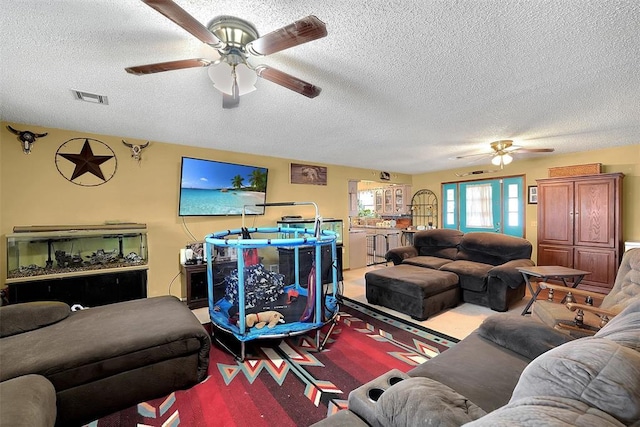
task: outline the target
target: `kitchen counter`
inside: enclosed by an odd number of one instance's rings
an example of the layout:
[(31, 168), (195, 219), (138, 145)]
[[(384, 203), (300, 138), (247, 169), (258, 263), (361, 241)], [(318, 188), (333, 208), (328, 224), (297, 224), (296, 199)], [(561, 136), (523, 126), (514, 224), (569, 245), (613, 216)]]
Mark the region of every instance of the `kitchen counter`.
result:
[(355, 232), (366, 233), (369, 235), (379, 234), (392, 235), (397, 234), (401, 234), (399, 242), (400, 245), (413, 245), (413, 240), (414, 234), (419, 231), (416, 227), (407, 228), (389, 227), (365, 226), (355, 226), (350, 229), (350, 232)]
[(366, 267), (367, 261), (367, 253), (366, 244), (367, 234), (365, 230), (349, 230), (349, 268), (352, 269), (362, 268)]
[(370, 226), (372, 225), (360, 225), (356, 226), (352, 226), (349, 231), (358, 230), (368, 230), (373, 229), (390, 230), (394, 230), (400, 232), (404, 230), (403, 228), (395, 227), (372, 226)]
[[(410, 216), (383, 216), (381, 217), (363, 217), (351, 218), (350, 221), (351, 228), (382, 228), (401, 229), (406, 228), (412, 225), (411, 218)], [(386, 224), (384, 226), (380, 223)]]

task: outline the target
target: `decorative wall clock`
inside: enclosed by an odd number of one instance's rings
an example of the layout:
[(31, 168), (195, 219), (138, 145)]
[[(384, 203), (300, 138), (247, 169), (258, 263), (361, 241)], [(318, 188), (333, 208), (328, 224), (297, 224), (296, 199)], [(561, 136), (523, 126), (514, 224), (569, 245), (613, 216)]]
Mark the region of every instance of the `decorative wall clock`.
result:
[(101, 141), (90, 138), (73, 138), (63, 143), (58, 149), (55, 156), (55, 161), (57, 169), (64, 178), (77, 185), (84, 186), (97, 186), (108, 182), (115, 174), (117, 167), (117, 160), (115, 154), (111, 148)]

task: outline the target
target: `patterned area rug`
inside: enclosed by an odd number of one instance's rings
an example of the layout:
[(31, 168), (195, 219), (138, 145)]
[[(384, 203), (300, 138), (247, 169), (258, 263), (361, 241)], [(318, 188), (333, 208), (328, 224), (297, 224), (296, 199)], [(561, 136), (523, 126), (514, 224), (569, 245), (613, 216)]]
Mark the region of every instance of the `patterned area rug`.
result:
[[(90, 423), (91, 427), (128, 426), (280, 426), (307, 426), (347, 407), (348, 392), (394, 368), (405, 372), (454, 345), (459, 340), (431, 330), (414, 325), (344, 297), (340, 307), (339, 319), (322, 352), (315, 351), (315, 333), (281, 340), (269, 341), (257, 340), (247, 346), (247, 356), (244, 362), (239, 362), (231, 355), (216, 345), (212, 346), (209, 378), (188, 390), (174, 392), (166, 397), (145, 402)], [(327, 327), (321, 330), (321, 339), (327, 331)]]

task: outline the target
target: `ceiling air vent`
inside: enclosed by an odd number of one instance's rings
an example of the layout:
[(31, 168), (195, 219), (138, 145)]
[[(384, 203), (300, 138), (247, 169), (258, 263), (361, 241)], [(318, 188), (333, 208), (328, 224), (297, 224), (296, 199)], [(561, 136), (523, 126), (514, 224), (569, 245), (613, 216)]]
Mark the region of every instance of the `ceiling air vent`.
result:
[(101, 95), (96, 94), (83, 91), (75, 90), (72, 89), (72, 93), (73, 93), (75, 98), (79, 100), (94, 103), (108, 105), (108, 100), (107, 96)]

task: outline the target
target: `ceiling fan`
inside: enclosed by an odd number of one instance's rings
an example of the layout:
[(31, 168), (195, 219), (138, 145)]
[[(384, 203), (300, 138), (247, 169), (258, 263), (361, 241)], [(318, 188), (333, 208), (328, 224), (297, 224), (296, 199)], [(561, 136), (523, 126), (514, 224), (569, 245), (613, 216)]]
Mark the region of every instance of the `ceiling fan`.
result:
[(131, 74), (142, 75), (188, 68), (209, 67), (209, 75), (215, 87), (223, 93), (223, 108), (233, 108), (239, 106), (239, 97), (256, 89), (254, 85), (258, 76), (308, 97), (313, 98), (319, 95), (321, 88), (286, 73), (265, 65), (252, 66), (248, 61), (249, 56), (265, 56), (327, 36), (326, 25), (313, 15), (308, 16), (260, 37), (254, 25), (242, 19), (226, 15), (215, 17), (207, 27), (202, 24), (171, 0), (141, 0), (146, 4), (160, 13), (202, 41), (218, 51), (220, 58), (214, 61), (198, 58), (172, 61), (124, 68)]
[(459, 159), (475, 157), (491, 157), (491, 163), (496, 166), (500, 166), (501, 170), (506, 165), (510, 164), (513, 160), (512, 154), (521, 153), (530, 153), (553, 152), (555, 148), (527, 148), (513, 145), (513, 140), (498, 140), (490, 143), (490, 146), (493, 151), (488, 153), (483, 153), (459, 156), (455, 159)]

